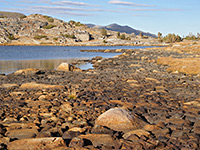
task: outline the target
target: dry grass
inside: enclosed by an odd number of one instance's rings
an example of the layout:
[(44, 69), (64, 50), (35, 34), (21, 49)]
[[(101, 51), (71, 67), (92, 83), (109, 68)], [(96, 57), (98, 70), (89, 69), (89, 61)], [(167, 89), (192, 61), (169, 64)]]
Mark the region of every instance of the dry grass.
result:
[(171, 66), (166, 70), (169, 72), (173, 72), (178, 71), (178, 72), (187, 74), (191, 75), (195, 75), (200, 74), (200, 58), (183, 58), (181, 59), (169, 57), (162, 57), (157, 60), (157, 63), (163, 65), (167, 65)]

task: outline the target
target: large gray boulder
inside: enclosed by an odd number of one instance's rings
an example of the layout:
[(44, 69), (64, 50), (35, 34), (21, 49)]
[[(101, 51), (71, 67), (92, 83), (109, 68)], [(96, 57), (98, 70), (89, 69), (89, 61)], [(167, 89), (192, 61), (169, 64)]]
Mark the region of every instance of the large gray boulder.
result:
[(143, 120), (136, 116), (134, 116), (128, 111), (122, 108), (113, 108), (100, 115), (97, 119), (95, 123), (95, 127), (94, 128), (99, 125), (102, 126), (104, 126), (116, 131), (122, 131), (126, 133), (132, 130), (144, 128), (142, 127), (146, 124)]

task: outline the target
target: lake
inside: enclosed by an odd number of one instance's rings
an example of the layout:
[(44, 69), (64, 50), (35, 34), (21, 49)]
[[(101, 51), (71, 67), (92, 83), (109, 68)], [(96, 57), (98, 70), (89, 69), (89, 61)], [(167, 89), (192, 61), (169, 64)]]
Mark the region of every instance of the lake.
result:
[[(46, 69), (50, 70), (54, 69), (60, 64), (63, 62), (73, 63), (77, 60), (84, 59), (90, 59), (97, 56), (101, 56), (104, 58), (109, 58), (120, 54), (118, 53), (114, 53), (92, 52), (80, 52), (80, 50), (109, 49), (132, 49), (147, 48), (147, 46), (0, 46), (0, 74), (8, 74), (20, 69), (31, 68)], [(92, 64), (83, 64), (79, 66), (81, 69), (85, 69), (92, 68)]]

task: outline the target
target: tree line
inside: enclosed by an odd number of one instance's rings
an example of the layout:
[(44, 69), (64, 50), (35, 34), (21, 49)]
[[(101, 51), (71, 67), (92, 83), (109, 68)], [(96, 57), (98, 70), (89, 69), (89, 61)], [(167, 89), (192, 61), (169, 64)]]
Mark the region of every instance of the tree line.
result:
[(197, 35), (193, 35), (192, 33), (188, 33), (190, 34), (184, 37), (182, 37), (173, 33), (174, 34), (170, 33), (168, 35), (164, 36), (163, 37), (161, 32), (158, 32), (158, 40), (161, 42), (170, 43), (179, 42), (185, 39), (188, 40), (200, 40), (200, 33), (197, 33)]

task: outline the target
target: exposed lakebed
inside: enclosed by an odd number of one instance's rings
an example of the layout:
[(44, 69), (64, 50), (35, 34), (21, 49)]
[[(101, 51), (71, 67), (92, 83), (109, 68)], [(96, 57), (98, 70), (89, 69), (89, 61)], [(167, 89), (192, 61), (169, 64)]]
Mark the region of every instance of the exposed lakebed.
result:
[(43, 70), (30, 74), (18, 74), (0, 75), (0, 149), (25, 149), (28, 147), (34, 149), (61, 149), (65, 150), (74, 149), (91, 149), (95, 150), (102, 149), (155, 149), (157, 150), (164, 149), (168, 150), (199, 149), (200, 133), (200, 111), (199, 90), (200, 80), (199, 76), (167, 71), (168, 67), (157, 63), (158, 58), (169, 57), (185, 59), (187, 58), (196, 57), (195, 54), (187, 53), (179, 53), (175, 51), (167, 51), (163, 49), (135, 49), (128, 50), (121, 55), (113, 58), (104, 59), (100, 58), (92, 60), (94, 69), (85, 70), (80, 72), (74, 71), (65, 72), (52, 70)]
[[(118, 49), (134, 49), (145, 48), (148, 46), (0, 46), (0, 74), (8, 74), (20, 69), (30, 68), (34, 68), (52, 70), (56, 68), (60, 63), (65, 62), (72, 63), (78, 60), (89, 59), (90, 59), (96, 56), (100, 56), (104, 58), (110, 58), (114, 56), (120, 54), (118, 53), (106, 53), (98, 51), (99, 52), (93, 52), (95, 51), (89, 52), (81, 52), (81, 50), (92, 50), (97, 49), (95, 50)], [(92, 65), (88, 63), (77, 66), (83, 69), (87, 69), (92, 67)]]

